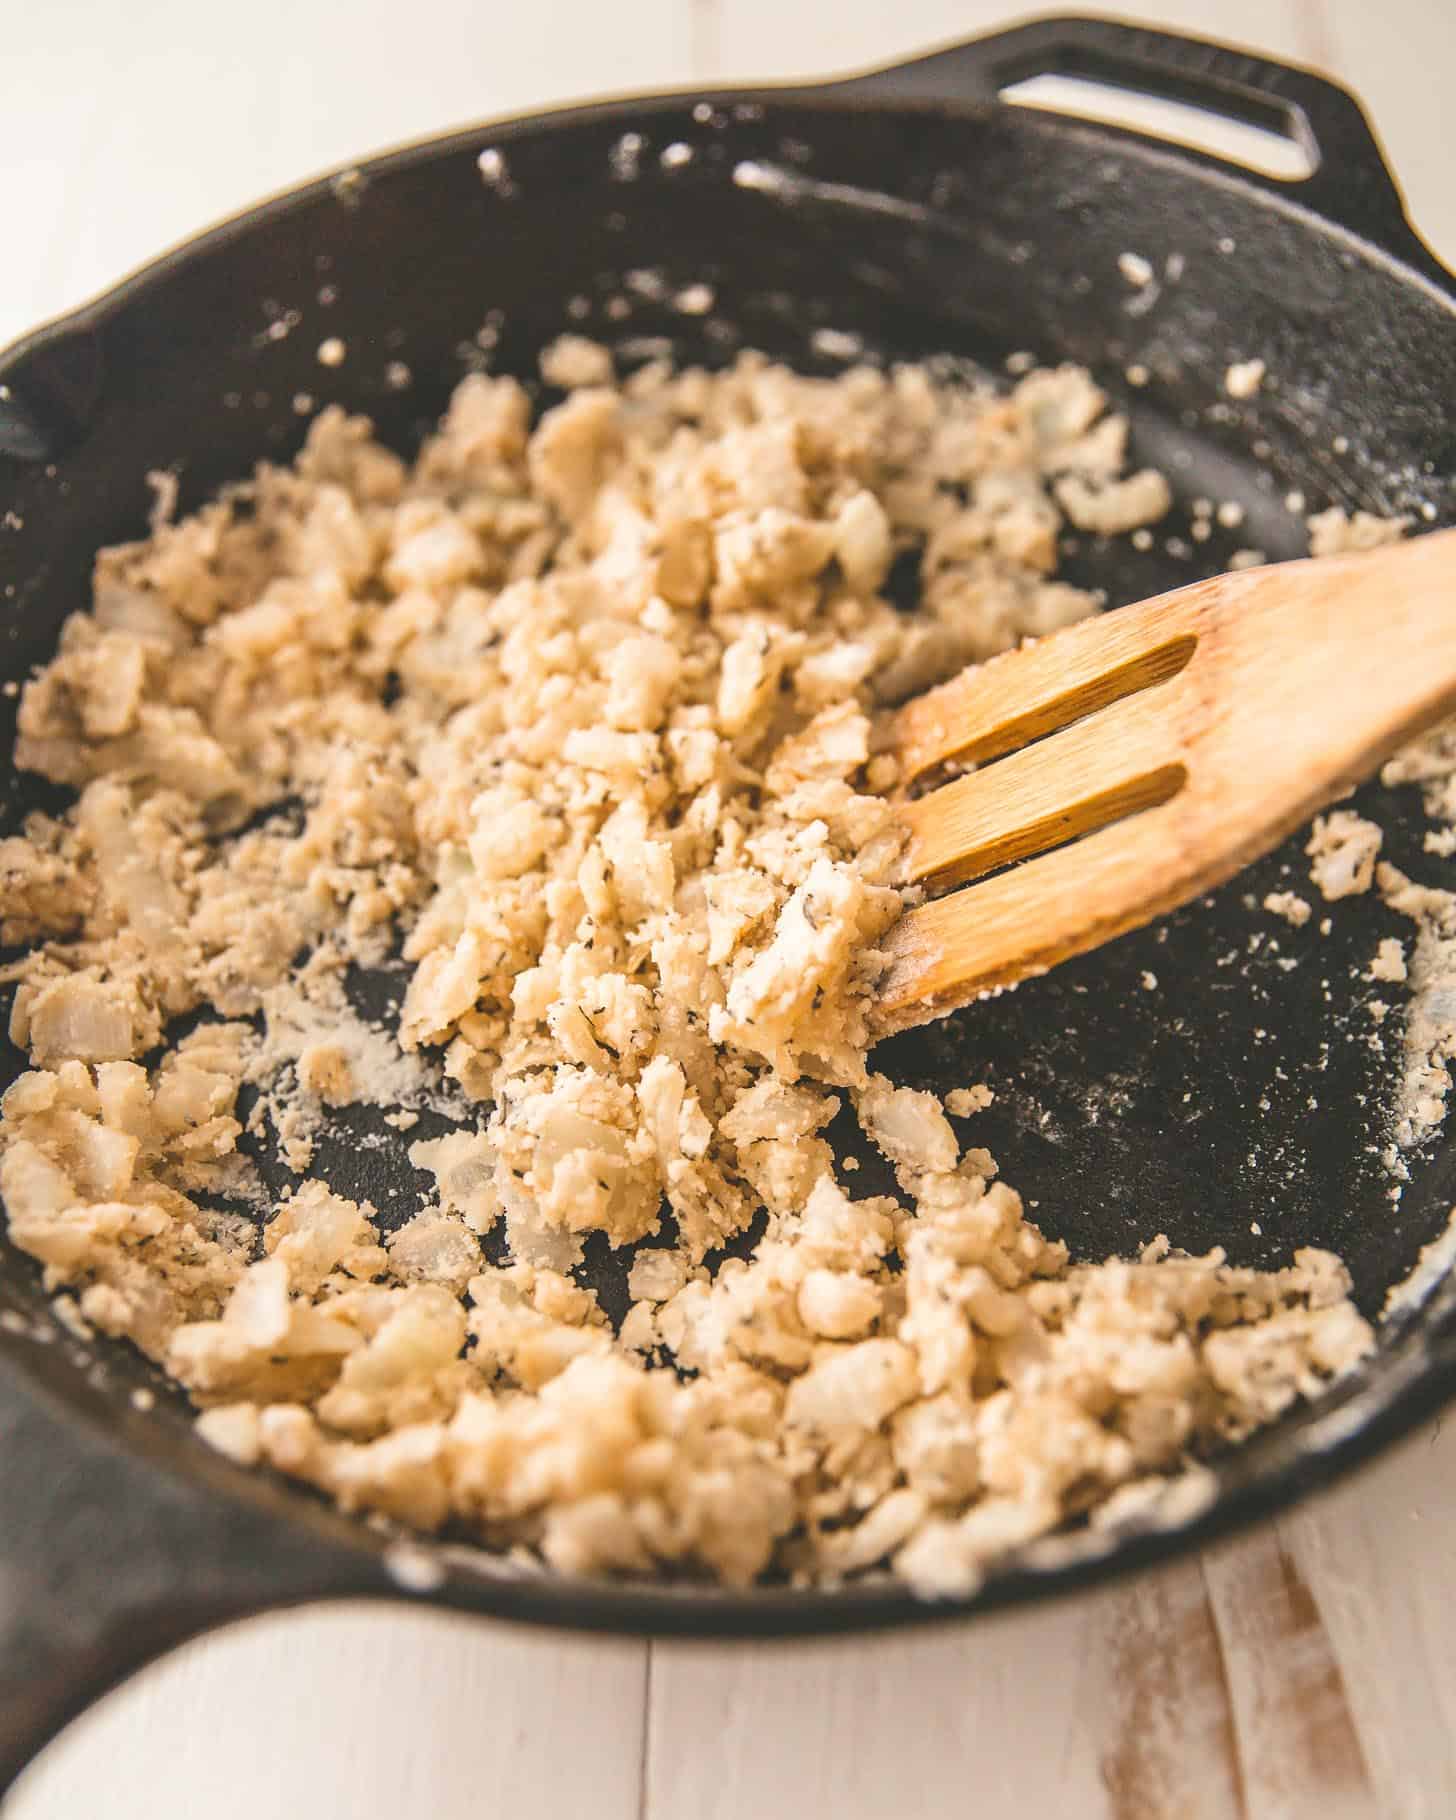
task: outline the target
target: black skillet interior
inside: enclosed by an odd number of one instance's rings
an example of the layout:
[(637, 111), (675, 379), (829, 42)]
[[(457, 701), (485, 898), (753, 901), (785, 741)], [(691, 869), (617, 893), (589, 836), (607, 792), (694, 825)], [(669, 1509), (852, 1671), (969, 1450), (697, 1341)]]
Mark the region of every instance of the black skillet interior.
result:
[[(1290, 558), (1304, 543), (1285, 496), (1456, 521), (1456, 324), (1448, 281), (1412, 236), (1358, 109), (1328, 84), (1230, 53), (1100, 22), (1050, 21), (819, 94), (679, 98), (617, 105), (467, 134), (380, 160), (226, 226), (0, 362), (0, 676), (15, 681), (52, 650), (62, 616), (85, 603), (93, 550), (145, 528), (150, 469), (176, 473), (185, 510), (262, 457), (291, 457), (317, 404), (340, 399), (410, 450), (468, 367), (530, 375), (539, 349), (567, 328), (607, 339), (628, 363), (658, 351), (718, 363), (751, 346), (823, 372), (863, 353), (877, 360), (943, 355), (1000, 374), (1010, 353), (1087, 363), (1133, 421), (1135, 455), (1166, 469), (1180, 502), (1147, 551), (1073, 538), (1063, 572), (1126, 602), (1221, 568), (1239, 546)], [(1222, 1244), (1234, 1261), (1274, 1265), (1307, 1243), (1341, 1251), (1371, 1312), (1440, 1229), (1456, 1196), (1456, 1138), (1421, 1151), (1398, 1198), (1381, 1161), (1400, 1061), (1399, 1017), (1376, 1026), (1365, 968), (1381, 936), (1409, 933), (1373, 896), (1340, 905), (1329, 932), (1290, 929), (1259, 907), (1266, 893), (1304, 880), (1298, 838), (1211, 899), (1008, 995), (882, 1046), (877, 1064), (917, 1086), (990, 1082), (998, 1100), (973, 1126), (1047, 1227), (1085, 1258), (1127, 1252), (1160, 1232), (1192, 1251)], [(32, 1610), (28, 1660), (77, 1686), (117, 1673), (116, 1625), (77, 1619), (75, 1586), (126, 1583), (152, 1532), (168, 1535), (167, 1558), (131, 1606), (174, 1613), (145, 1648), (220, 1613), (325, 1591), (390, 1591), (374, 1537), (297, 1490), (239, 1474), (194, 1443), (174, 1393), (131, 1355), (53, 1338), (31, 1261), (4, 1248), (0, 1284), (10, 1395), (28, 1378), (125, 1441), (125, 1456), (74, 1420), (12, 1417), (12, 1463), (0, 1492), (0, 1520), (39, 1574), (76, 1516), (59, 1512), (51, 1463), (64, 1445), (100, 1500), (127, 1511), (130, 1557), (93, 1540), (87, 1573), (52, 1586), (50, 1608), (89, 1636), (90, 1667), (45, 1652)], [(518, 1615), (609, 1627), (774, 1632), (904, 1620), (925, 1612), (892, 1588), (730, 1596), (699, 1588), (610, 1588), (446, 1567), (436, 1597)], [(1322, 171), (1305, 186), (1284, 188), (1116, 131), (990, 104), (1001, 83), (1056, 67), (1188, 97), (1319, 141)], [(1201, 1530), (1279, 1501), (1443, 1393), (1436, 1298), (1345, 1391), (1239, 1451)], [(397, 1148), (362, 1149), (350, 1118), (324, 1156), (324, 1173), (398, 1222), (424, 1186)], [(1433, 883), (1450, 865), (1422, 853), (1423, 818), (1414, 793), (1367, 789), (1357, 801), (1386, 827), (1388, 856)], [(981, 1604), (1086, 1577), (1092, 1544), (993, 1581)], [(1244, 521), (1199, 544), (1189, 534), (1189, 503), (1199, 495), (1240, 505)], [(58, 793), (7, 772), (0, 832)], [(1261, 393), (1235, 403), (1220, 385), (1229, 361), (1258, 357), (1269, 370)], [(1150, 262), (1152, 282), (1132, 286), (1118, 269), (1125, 251)], [(1169, 1537), (1125, 1540), (1115, 1559), (1147, 1558)], [(605, 1297), (617, 1299), (620, 1270), (597, 1259)], [(342, 365), (318, 361), (326, 337), (346, 344)], [(15, 702), (0, 700), (0, 739), (8, 750)]]

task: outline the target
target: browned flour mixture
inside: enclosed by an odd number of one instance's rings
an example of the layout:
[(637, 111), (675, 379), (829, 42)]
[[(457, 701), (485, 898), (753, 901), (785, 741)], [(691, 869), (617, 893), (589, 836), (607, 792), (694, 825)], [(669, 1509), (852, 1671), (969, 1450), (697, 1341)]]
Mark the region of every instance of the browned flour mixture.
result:
[[(984, 1149), (963, 1149), (940, 1104), (865, 1069), (879, 937), (898, 913), (892, 761), (874, 752), (874, 709), (1097, 604), (1051, 577), (1060, 526), (1129, 533), (1168, 509), (1161, 477), (1124, 474), (1125, 427), (1083, 371), (1031, 372), (1007, 396), (939, 383), (916, 367), (813, 381), (749, 356), (723, 375), (650, 367), (618, 386), (602, 349), (566, 340), (544, 362), (568, 397), (535, 427), (515, 382), (468, 377), (413, 469), (371, 442), (367, 423), (324, 412), (297, 463), (97, 561), (94, 608), (67, 621), (59, 656), (25, 691), (17, 762), (77, 790), (75, 807), (0, 844), (0, 940), (25, 946), (11, 1028), (34, 1065), (4, 1096), (0, 1180), (13, 1241), (42, 1261), (73, 1322), (132, 1339), (190, 1390), (214, 1446), (314, 1482), (347, 1506), (529, 1547), (562, 1571), (686, 1569), (742, 1584), (769, 1570), (820, 1582), (887, 1565), (927, 1593), (966, 1589), (1001, 1551), (1065, 1523), (1197, 1495), (1200, 1453), (1249, 1432), (1356, 1361), (1371, 1344), (1338, 1259), (1314, 1250), (1267, 1274), (1149, 1246), (1139, 1259), (1077, 1267), (1038, 1231)], [(439, 1196), (396, 1232), (308, 1173), (330, 1106), (380, 1103)], [(622, 1245), (655, 1233), (665, 1201), (681, 1240), (637, 1255), (620, 1333), (571, 1275), (589, 1231)], [(895, 1167), (900, 1196), (849, 1200), (821, 1132), (844, 1100)], [(379, 964), (402, 944), (408, 979), (396, 1031), (371, 1028), (347, 1007), (344, 967)], [(299, 1178), (276, 1207), (237, 1142), (243, 1083), (263, 1089), (254, 1120)], [(920, 550), (924, 604), (907, 617), (880, 594), (894, 554)], [(756, 1253), (709, 1276), (701, 1260), (767, 1209)], [(452, 1107), (460, 1128), (428, 1142), (408, 1135), (421, 1106)], [(1365, 866), (1333, 828), (1321, 863), (1334, 880)], [(504, 1219), (512, 1261), (488, 1265), (479, 1240)], [(968, 1081), (951, 1108), (972, 1117), (987, 1096)], [(173, 1021), (200, 1009), (208, 1019), (177, 1041)]]

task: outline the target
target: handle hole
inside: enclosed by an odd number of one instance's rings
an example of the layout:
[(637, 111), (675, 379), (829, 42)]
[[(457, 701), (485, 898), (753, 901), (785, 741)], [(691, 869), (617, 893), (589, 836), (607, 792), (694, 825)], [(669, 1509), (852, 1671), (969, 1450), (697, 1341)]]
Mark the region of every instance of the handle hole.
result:
[(1311, 177), (1318, 165), (1311, 145), (1286, 118), (1281, 126), (1279, 110), (1268, 108), (1269, 126), (1261, 126), (1180, 101), (1142, 94), (1114, 84), (1082, 76), (1043, 74), (1010, 85), (1000, 92), (1004, 102), (1065, 114), (1103, 124), (1126, 127), (1217, 156), (1282, 181), (1297, 182)]

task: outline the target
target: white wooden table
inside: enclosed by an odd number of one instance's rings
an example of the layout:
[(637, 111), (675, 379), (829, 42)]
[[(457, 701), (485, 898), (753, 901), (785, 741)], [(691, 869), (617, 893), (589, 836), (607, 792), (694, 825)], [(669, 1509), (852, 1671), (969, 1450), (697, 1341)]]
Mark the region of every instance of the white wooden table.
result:
[[(780, 1647), (650, 1645), (520, 1632), (402, 1608), (316, 1610), (244, 1624), (183, 1651), (108, 1699), (56, 1743), (20, 1785), (5, 1820), (274, 1820), (463, 1820), (715, 1820), (975, 1814), (979, 1820), (1449, 1820), (1456, 1812), (1456, 1421), (1421, 1434), (1361, 1478), (1258, 1533), (1125, 1587), (964, 1631)], [(477, 0), (254, 1), (243, 10), (164, 0), (106, 8), (81, 0), (5, 8), (0, 70), (0, 169), (4, 174), (0, 341), (97, 290), (155, 251), (264, 193), (379, 146), (493, 114), (602, 91), (806, 75), (871, 63), (995, 24), (1008, 11), (995, 0), (538, 0), (527, 6)], [(1456, 135), (1448, 93), (1456, 76), (1456, 0), (1169, 0), (1120, 10), (1327, 66), (1366, 97), (1427, 238), (1456, 263)]]

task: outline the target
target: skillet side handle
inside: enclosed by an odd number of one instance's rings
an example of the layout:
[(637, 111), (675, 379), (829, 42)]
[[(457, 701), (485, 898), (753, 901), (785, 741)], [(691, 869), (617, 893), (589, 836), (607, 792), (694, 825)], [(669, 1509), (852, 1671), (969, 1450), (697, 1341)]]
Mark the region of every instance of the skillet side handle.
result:
[(1184, 154), (1240, 173), (1265, 189), (1305, 206), (1441, 282), (1449, 277), (1412, 228), (1375, 131), (1352, 93), (1320, 74), (1221, 44), (1105, 18), (1068, 15), (1042, 18), (932, 52), (904, 63), (824, 85), (833, 93), (860, 93), (872, 98), (990, 104), (1006, 89), (1043, 74), (1075, 77), (1133, 93), (1181, 103), (1292, 139), (1306, 151), (1314, 169), (1302, 180), (1282, 181), (1197, 151)]
[(98, 1427), (58, 1419), (8, 1360), (0, 1359), (0, 1800), (29, 1762), (63, 1725), (103, 1693), (167, 1650), (221, 1622), (281, 1605), (367, 1590), (368, 1565), (274, 1517), (127, 1453)]

